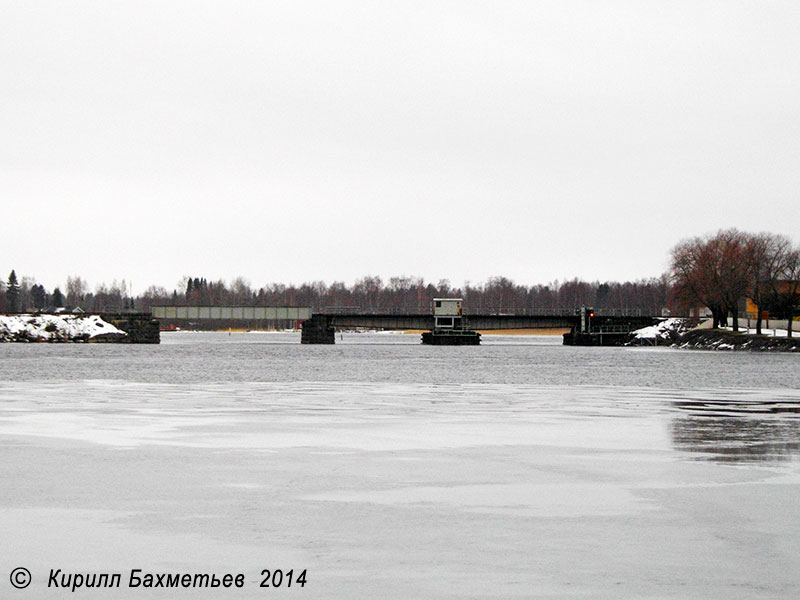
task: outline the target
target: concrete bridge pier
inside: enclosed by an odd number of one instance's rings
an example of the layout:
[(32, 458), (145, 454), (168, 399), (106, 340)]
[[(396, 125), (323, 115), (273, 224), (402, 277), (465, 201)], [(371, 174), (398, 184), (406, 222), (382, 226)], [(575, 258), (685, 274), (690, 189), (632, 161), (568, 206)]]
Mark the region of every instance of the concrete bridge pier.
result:
[(314, 314), (311, 318), (303, 322), (301, 328), (301, 344), (335, 344), (335, 329), (327, 316), (319, 314)]

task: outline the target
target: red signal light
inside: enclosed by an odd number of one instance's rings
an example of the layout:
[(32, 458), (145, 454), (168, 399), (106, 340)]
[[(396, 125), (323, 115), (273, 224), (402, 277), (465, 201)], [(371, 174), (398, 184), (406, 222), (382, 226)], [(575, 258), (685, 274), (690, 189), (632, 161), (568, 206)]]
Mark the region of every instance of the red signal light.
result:
[(594, 312), (590, 312), (589, 315), (590, 317), (594, 317), (595, 315), (595, 313)]

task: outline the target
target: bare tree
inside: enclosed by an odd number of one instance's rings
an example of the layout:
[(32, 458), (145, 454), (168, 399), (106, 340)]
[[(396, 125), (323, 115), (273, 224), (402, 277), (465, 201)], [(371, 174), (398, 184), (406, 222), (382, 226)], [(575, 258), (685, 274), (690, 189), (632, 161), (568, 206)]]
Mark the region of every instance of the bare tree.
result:
[(232, 304), (241, 305), (248, 305), (252, 303), (253, 295), (249, 282), (243, 277), (239, 276), (234, 279), (231, 285), (231, 296)]
[(89, 291), (89, 287), (86, 281), (79, 276), (68, 276), (66, 282), (66, 288), (67, 292), (66, 297), (66, 302), (68, 305), (77, 306), (84, 302), (86, 296)]
[(786, 253), (780, 269), (781, 279), (776, 280), (774, 290), (780, 306), (785, 310), (788, 321), (787, 330), (787, 336), (792, 338), (793, 330), (793, 316), (800, 308), (800, 247), (797, 247)]
[(370, 276), (368, 275), (356, 281), (353, 287), (353, 293), (368, 310), (374, 310), (382, 306), (381, 292), (383, 288), (382, 279), (378, 276)]
[(706, 306), (711, 310), (714, 328), (723, 325), (729, 313), (733, 318), (733, 330), (738, 331), (739, 302), (748, 294), (750, 286), (748, 264), (745, 258), (748, 235), (735, 229), (719, 230), (715, 235), (682, 241), (673, 248), (671, 255), (671, 269), (676, 297), (686, 304), (694, 303)]
[(159, 286), (151, 285), (136, 301), (139, 310), (148, 311), (154, 306), (168, 303), (170, 300), (170, 293), (164, 288)]
[(750, 281), (750, 298), (757, 307), (756, 330), (757, 335), (762, 335), (763, 308), (769, 305), (774, 300), (777, 283), (781, 275), (781, 270), (785, 268), (787, 255), (792, 251), (791, 242), (786, 236), (763, 232), (749, 237), (745, 254), (748, 266)]
[(20, 296), (20, 308), (23, 312), (29, 310), (33, 305), (32, 287), (37, 283), (34, 278), (27, 276), (23, 276), (21, 279), (19, 288)]
[(720, 290), (725, 308), (732, 316), (733, 330), (738, 332), (739, 303), (747, 296), (750, 286), (750, 282), (748, 266), (746, 259), (746, 251), (748, 235), (735, 229), (729, 229), (718, 232), (710, 241), (714, 245), (717, 256), (717, 270), (719, 277), (717, 284)]
[(670, 269), (674, 286), (673, 291), (678, 303), (687, 307), (707, 306), (712, 314), (713, 328), (721, 326), (723, 314), (723, 301), (718, 289), (715, 284), (717, 277), (715, 273), (716, 263), (706, 241), (698, 237), (681, 241), (671, 250), (671, 258)]

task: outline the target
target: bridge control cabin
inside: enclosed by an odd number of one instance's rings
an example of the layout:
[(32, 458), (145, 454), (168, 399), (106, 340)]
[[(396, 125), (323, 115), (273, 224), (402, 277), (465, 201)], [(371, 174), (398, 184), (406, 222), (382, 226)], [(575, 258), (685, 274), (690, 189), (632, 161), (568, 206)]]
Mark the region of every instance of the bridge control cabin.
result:
[(462, 304), (463, 300), (460, 298), (434, 298), (432, 302), (435, 328), (440, 329), (460, 329), (462, 325)]

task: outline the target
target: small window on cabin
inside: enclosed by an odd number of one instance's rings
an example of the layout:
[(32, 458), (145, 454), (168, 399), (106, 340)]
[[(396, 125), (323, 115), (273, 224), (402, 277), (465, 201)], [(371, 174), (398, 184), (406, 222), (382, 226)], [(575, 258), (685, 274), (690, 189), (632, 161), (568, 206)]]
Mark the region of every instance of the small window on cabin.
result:
[(436, 301), (435, 304), (436, 307), (439, 308), (441, 307), (441, 301)]

